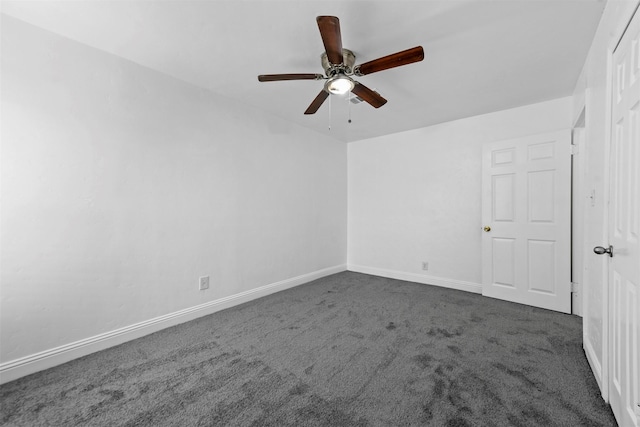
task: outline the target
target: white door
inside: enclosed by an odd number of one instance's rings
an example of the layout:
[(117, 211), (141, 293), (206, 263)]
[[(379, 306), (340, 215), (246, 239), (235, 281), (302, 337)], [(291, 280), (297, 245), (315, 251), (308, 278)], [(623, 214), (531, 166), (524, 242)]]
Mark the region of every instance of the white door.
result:
[(571, 245), (571, 177), (570, 130), (485, 144), (483, 148), (483, 196), (482, 201), (483, 231), (483, 295), (567, 313), (571, 313)]
[(609, 305), (608, 315), (609, 331), (609, 398), (612, 409), (620, 426), (638, 426), (640, 417), (639, 372), (640, 356), (638, 346), (640, 339), (640, 173), (640, 13), (636, 12), (635, 16), (613, 54), (612, 133), (611, 138), (609, 211), (608, 230), (611, 253), (602, 254), (609, 257), (609, 277), (608, 281)]

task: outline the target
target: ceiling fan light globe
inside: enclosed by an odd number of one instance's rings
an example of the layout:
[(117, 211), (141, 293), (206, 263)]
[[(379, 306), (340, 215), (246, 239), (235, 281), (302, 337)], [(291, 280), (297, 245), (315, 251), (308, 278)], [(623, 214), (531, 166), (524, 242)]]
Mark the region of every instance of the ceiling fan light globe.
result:
[(329, 79), (325, 85), (325, 89), (331, 94), (339, 95), (343, 95), (351, 91), (354, 87), (354, 82), (346, 76), (336, 76), (336, 77)]

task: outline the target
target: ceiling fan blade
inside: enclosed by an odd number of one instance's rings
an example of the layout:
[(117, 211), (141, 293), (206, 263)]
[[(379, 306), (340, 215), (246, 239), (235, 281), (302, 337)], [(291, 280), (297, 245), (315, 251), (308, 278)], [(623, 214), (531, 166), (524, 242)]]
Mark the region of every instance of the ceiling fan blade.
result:
[(351, 92), (371, 105), (375, 108), (379, 108), (388, 101), (380, 95), (374, 91), (365, 86), (358, 82), (355, 82), (355, 85)]
[(320, 74), (270, 74), (266, 75), (259, 75), (257, 79), (261, 82), (280, 81), (289, 80), (319, 80), (324, 78), (324, 76)]
[(365, 75), (370, 74), (388, 69), (397, 67), (421, 61), (424, 59), (424, 52), (422, 46), (412, 48), (389, 55), (367, 62), (355, 67), (354, 73), (357, 75)]
[(334, 16), (319, 16), (316, 18), (327, 56), (327, 58), (331, 64), (338, 65), (342, 63), (343, 59), (341, 35), (339, 19)]
[(320, 107), (329, 95), (330, 94), (323, 89), (312, 102), (310, 105), (304, 113), (306, 115), (310, 114), (314, 114)]

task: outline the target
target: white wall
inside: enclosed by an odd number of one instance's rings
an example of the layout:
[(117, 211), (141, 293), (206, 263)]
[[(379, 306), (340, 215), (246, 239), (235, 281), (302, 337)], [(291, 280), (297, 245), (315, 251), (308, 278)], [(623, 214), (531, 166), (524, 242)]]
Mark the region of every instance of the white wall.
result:
[(584, 216), (585, 222), (584, 236), (585, 268), (583, 275), (583, 284), (584, 294), (583, 317), (585, 350), (595, 375), (606, 399), (606, 355), (606, 326), (603, 320), (606, 305), (607, 259), (592, 253), (593, 246), (607, 246), (606, 211), (607, 207), (606, 190), (608, 183), (608, 159), (610, 128), (609, 124), (610, 108), (610, 78), (608, 61), (615, 46), (639, 2), (610, 0), (606, 6), (581, 75), (576, 85), (573, 98), (573, 115), (576, 119), (585, 108), (586, 158), (585, 194), (595, 193), (594, 203), (591, 207), (591, 199), (586, 199)]
[[(346, 267), (346, 145), (186, 83), (2, 15), (2, 145), (1, 360), (6, 366), (12, 361), (212, 301), (301, 276), (305, 279)], [(198, 291), (198, 276), (211, 275), (211, 289)]]
[[(481, 156), (483, 143), (537, 134), (571, 127), (571, 96), (546, 102), (464, 119), (406, 132), (353, 143), (348, 145), (348, 267), (352, 270), (481, 292)], [(428, 272), (422, 270), (422, 261), (429, 262)]]

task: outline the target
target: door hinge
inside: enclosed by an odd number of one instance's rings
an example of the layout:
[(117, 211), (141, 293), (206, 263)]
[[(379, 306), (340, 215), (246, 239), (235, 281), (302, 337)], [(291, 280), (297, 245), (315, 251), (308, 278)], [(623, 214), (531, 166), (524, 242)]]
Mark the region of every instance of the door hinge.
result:
[(579, 152), (579, 146), (574, 144), (571, 144), (571, 155), (577, 155)]
[(571, 292), (574, 293), (580, 292), (580, 283), (575, 282), (571, 282)]

